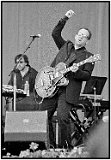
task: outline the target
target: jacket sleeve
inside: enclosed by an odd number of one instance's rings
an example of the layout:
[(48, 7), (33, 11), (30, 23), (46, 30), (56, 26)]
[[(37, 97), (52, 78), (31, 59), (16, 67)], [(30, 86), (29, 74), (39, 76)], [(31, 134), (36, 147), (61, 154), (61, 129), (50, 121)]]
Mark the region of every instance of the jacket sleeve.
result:
[(89, 80), (91, 75), (94, 68), (94, 64), (90, 63), (86, 63), (84, 66), (84, 69), (83, 70), (79, 68), (77, 71), (77, 72), (74, 73), (74, 78), (78, 80), (86, 81)]
[(62, 38), (61, 33), (66, 23), (66, 22), (69, 18), (65, 16), (63, 16), (65, 17), (60, 19), (62, 20), (59, 20), (58, 24), (55, 26), (52, 32), (52, 36), (54, 40), (54, 41), (56, 44), (59, 50), (63, 45), (64, 45), (66, 41)]

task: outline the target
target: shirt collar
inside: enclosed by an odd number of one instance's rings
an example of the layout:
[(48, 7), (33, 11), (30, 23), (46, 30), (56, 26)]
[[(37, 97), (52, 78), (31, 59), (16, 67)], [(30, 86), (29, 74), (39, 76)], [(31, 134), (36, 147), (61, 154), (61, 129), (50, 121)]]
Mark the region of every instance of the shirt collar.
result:
[(83, 45), (83, 47), (76, 49), (75, 50), (75, 51), (86, 50), (86, 49)]

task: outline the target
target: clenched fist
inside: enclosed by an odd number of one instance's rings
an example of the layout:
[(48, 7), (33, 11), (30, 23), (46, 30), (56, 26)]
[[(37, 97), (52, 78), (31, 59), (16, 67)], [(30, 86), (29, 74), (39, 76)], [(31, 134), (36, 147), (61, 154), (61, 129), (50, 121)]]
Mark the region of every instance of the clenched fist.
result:
[(69, 19), (73, 14), (75, 14), (73, 10), (70, 10), (66, 12), (65, 17), (66, 15)]

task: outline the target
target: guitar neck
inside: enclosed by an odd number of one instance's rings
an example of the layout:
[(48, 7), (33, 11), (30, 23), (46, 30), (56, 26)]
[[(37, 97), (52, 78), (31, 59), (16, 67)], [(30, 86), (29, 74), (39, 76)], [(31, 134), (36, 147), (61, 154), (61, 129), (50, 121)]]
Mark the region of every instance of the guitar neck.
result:
[[(88, 58), (80, 62), (76, 63), (77, 68), (78, 67), (88, 62), (91, 63), (93, 63), (97, 61), (101, 60), (100, 54), (95, 54), (97, 55), (91, 56)], [(65, 74), (70, 71), (74, 68), (73, 64), (72, 66), (63, 70), (62, 73)]]
[[(86, 63), (87, 62), (87, 58), (86, 60), (84, 60), (80, 62), (76, 63), (77, 67), (78, 67)], [(68, 68), (67, 68), (64, 70), (63, 71), (64, 74), (72, 70), (73, 68), (73, 66), (72, 66)]]

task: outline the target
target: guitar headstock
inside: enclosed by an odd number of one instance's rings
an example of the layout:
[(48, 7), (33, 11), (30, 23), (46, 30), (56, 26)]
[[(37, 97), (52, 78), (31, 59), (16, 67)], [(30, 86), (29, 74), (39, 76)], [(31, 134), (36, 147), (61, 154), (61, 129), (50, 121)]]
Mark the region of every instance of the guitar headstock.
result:
[(96, 54), (93, 56), (91, 56), (87, 59), (85, 60), (88, 62), (93, 62), (91, 63), (98, 61), (102, 60), (101, 59), (101, 58), (100, 54)]

